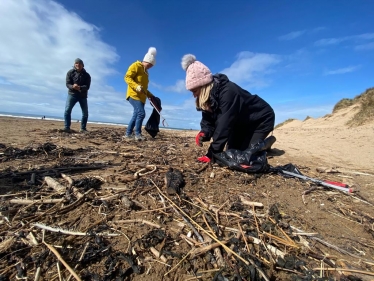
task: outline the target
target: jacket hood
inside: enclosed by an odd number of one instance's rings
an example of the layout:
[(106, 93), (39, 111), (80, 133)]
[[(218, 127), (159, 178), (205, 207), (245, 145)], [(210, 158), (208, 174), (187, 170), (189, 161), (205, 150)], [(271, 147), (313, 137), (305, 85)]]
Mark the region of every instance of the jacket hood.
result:
[(213, 77), (215, 81), (223, 86), (224, 85), (228, 82), (230, 81), (226, 75), (221, 73), (216, 73), (218, 74), (213, 75)]
[(222, 88), (229, 82), (230, 82), (228, 78), (225, 74), (220, 73), (216, 73), (218, 74), (213, 75), (213, 79), (214, 83), (213, 87), (211, 90), (210, 94), (210, 98), (211, 108), (213, 112), (219, 107), (219, 101), (218, 103), (219, 98), (219, 94)]

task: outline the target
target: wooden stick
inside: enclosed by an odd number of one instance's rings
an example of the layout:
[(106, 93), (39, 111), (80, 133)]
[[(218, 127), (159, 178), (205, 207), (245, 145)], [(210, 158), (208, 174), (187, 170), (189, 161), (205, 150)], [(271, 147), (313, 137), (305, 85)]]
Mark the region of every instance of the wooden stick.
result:
[(155, 257), (161, 259), (165, 264), (167, 261), (167, 260), (165, 256), (164, 255), (160, 255), (160, 252), (156, 249), (154, 247), (150, 247), (150, 249), (152, 253)]
[[(232, 216), (240, 218), (242, 218), (241, 216), (235, 213), (221, 211), (217, 212), (221, 215), (228, 216)], [(214, 213), (217, 209), (217, 208), (213, 206), (209, 206), (209, 209), (213, 211)]]
[[(85, 245), (85, 246), (82, 252), (78, 261), (78, 262), (82, 261), (83, 258), (89, 245), (89, 243), (88, 241)], [(69, 281), (71, 279), (72, 275), (73, 274), (70, 274), (66, 281)], [(76, 264), (74, 268), (76, 270), (78, 268), (79, 264)]]
[(50, 204), (59, 203), (65, 200), (66, 199), (41, 199), (37, 200), (27, 199), (12, 199), (8, 201), (11, 204), (27, 205), (32, 204)]
[(283, 230), (270, 216), (269, 219), (272, 223), (278, 227), (278, 228), (283, 234), (289, 242), (290, 243), (296, 246), (297, 247), (295, 243)]
[(41, 269), (41, 267), (39, 266), (36, 271), (34, 279), (34, 281), (39, 281), (40, 277)]
[(149, 225), (157, 228), (161, 228), (161, 226), (159, 225), (146, 220), (140, 219), (132, 219), (128, 220), (117, 220), (112, 222), (115, 223), (140, 223)]
[(63, 173), (61, 173), (61, 177), (65, 179), (69, 184), (68, 186), (70, 189), (73, 185), (73, 179), (65, 174)]
[(244, 241), (247, 249), (248, 253), (250, 253), (250, 251), (249, 247), (247, 243), (247, 239), (245, 239), (245, 236), (243, 231), (239, 222), (238, 223), (238, 227), (240, 232), (239, 232), (243, 238)]
[(318, 270), (335, 271), (342, 271), (358, 273), (368, 275), (370, 276), (374, 276), (374, 272), (370, 272), (359, 270), (344, 268), (313, 268), (312, 270), (318, 271)]
[(81, 279), (74, 271), (63, 259), (56, 249), (51, 245), (50, 245), (44, 241), (43, 240), (43, 244), (45, 244), (49, 249), (66, 268), (73, 276), (77, 281), (82, 281)]
[(191, 258), (193, 258), (200, 255), (205, 253), (211, 250), (221, 246), (222, 244), (226, 244), (230, 241), (226, 240), (224, 241), (220, 241), (220, 243), (217, 242), (203, 247), (193, 249), (191, 252)]
[(189, 256), (192, 250), (188, 252), (176, 265), (167, 272), (163, 275), (166, 276), (176, 268)]
[(56, 264), (59, 278), (60, 281), (62, 281), (62, 278), (60, 268), (59, 262), (58, 260)]
[(297, 247), (295, 248), (299, 247), (292, 241), (292, 243), (291, 243), (288, 241), (279, 237), (266, 232), (261, 233), (279, 242), (280, 243), (286, 245), (284, 246)]
[(192, 245), (196, 246), (201, 245), (201, 243), (195, 240), (194, 239), (187, 236), (183, 234), (180, 234), (180, 237), (185, 240), (188, 244), (192, 246)]
[[(173, 205), (179, 212), (185, 216), (198, 227), (209, 236), (214, 240), (219, 243), (221, 243), (221, 241), (220, 241), (213, 236), (203, 228), (191, 218), (181, 209), (170, 199), (165, 195), (162, 192), (158, 186), (151, 180), (150, 180), (155, 186), (163, 197), (167, 199), (171, 205)], [(234, 255), (241, 260), (247, 265), (249, 265), (249, 262), (239, 255), (231, 250), (230, 248), (223, 244), (221, 246), (228, 252), (232, 252), (233, 254)]]
[(105, 197), (97, 198), (98, 200), (103, 201), (109, 201), (113, 199), (116, 199), (122, 195), (123, 194), (117, 193), (119, 194), (110, 195)]
[(172, 208), (172, 206), (167, 206), (165, 207), (160, 208), (149, 210), (147, 210), (135, 212), (135, 214), (142, 213), (154, 212), (163, 210)]
[(131, 189), (126, 186), (108, 186), (106, 187), (101, 187), (104, 189), (114, 190), (123, 191), (133, 191), (133, 189)]
[[(79, 236), (85, 236), (90, 235), (84, 232), (81, 232), (65, 230), (64, 229), (51, 227), (40, 223), (34, 223), (33, 225), (44, 230), (48, 230), (54, 232), (58, 232), (63, 234)], [(96, 233), (96, 235), (101, 236), (119, 236), (119, 234), (111, 233)]]
[(223, 203), (215, 212), (216, 218), (216, 222), (218, 226), (219, 224), (219, 212), (229, 201), (230, 200), (225, 200), (227, 201)]
[(262, 203), (249, 201), (245, 198), (243, 196), (239, 195), (239, 197), (242, 203), (249, 206), (259, 207), (262, 208), (263, 206), (263, 204)]
[(210, 226), (206, 219), (205, 214), (202, 214), (203, 219), (205, 223), (211, 232), (213, 236), (214, 235), (217, 239), (217, 237), (214, 232), (212, 228)]
[[(250, 258), (247, 259), (250, 261), (250, 262), (257, 270), (263, 278), (267, 281), (269, 281), (268, 277), (265, 274), (262, 270), (262, 269), (258, 267), (254, 261)], [(247, 250), (250, 255), (250, 250), (246, 240), (245, 237), (244, 233), (241, 227), (240, 223), (238, 223), (238, 225), (241, 235), (243, 238), (245, 242), (247, 249)]]

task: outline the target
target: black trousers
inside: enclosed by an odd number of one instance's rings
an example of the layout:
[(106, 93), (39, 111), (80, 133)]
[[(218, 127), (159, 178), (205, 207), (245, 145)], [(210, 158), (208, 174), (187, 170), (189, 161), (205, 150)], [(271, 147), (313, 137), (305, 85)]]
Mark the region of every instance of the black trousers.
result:
[(247, 134), (243, 136), (240, 134), (234, 134), (230, 137), (228, 142), (227, 143), (226, 149), (235, 149), (243, 151), (248, 148), (253, 144), (255, 144), (262, 140), (266, 139), (266, 137), (272, 132), (270, 131), (266, 132), (253, 132), (249, 134), (247, 132)]
[(275, 117), (274, 113), (269, 113), (256, 123), (253, 123), (249, 128), (248, 124), (237, 124), (234, 128), (233, 132), (229, 138), (228, 143), (227, 141), (226, 149), (235, 149), (243, 151), (248, 148), (253, 144), (255, 144), (259, 141), (264, 139), (274, 130)]

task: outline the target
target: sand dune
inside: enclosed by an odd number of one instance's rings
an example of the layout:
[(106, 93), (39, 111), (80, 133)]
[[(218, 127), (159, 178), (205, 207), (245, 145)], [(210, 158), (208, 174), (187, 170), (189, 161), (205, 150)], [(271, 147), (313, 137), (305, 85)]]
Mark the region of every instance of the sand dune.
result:
[(285, 151), (287, 156), (295, 159), (306, 158), (312, 161), (318, 161), (322, 164), (349, 169), (359, 169), (365, 171), (373, 171), (374, 149), (373, 138), (374, 140), (374, 120), (364, 125), (356, 127), (350, 127), (345, 124), (354, 116), (358, 109), (356, 105), (340, 110), (333, 114), (322, 117), (317, 119), (309, 118), (303, 121), (298, 120), (294, 120), (278, 128), (274, 131), (274, 135), (278, 138), (274, 147)]

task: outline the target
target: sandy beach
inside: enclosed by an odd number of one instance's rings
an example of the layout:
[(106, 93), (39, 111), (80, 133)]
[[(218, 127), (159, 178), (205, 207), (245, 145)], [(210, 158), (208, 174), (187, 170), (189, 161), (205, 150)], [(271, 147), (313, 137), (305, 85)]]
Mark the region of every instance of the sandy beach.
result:
[[(266, 275), (275, 280), (291, 280), (292, 271), (307, 274), (301, 267), (292, 266), (285, 272), (282, 260), (287, 256), (302, 261), (307, 269), (319, 268), (327, 257), (326, 267), (341, 267), (355, 269), (360, 272), (325, 271), (325, 275), (336, 278), (352, 275), (359, 276), (363, 280), (373, 280), (365, 273), (374, 271), (373, 223), (374, 183), (373, 152), (374, 122), (356, 127), (349, 127), (345, 124), (355, 113), (355, 108), (346, 108), (324, 118), (291, 121), (273, 131), (277, 140), (268, 154), (269, 164), (273, 167), (290, 163), (295, 165), (306, 175), (314, 178), (342, 182), (355, 190), (350, 194), (292, 178), (285, 178), (276, 174), (253, 175), (229, 170), (217, 165), (197, 163), (196, 158), (204, 154), (207, 146), (201, 148), (194, 145), (195, 130), (161, 130), (156, 138), (141, 142), (121, 140), (126, 127), (88, 124), (89, 134), (79, 134), (79, 123), (72, 123), (73, 134), (60, 133), (63, 122), (55, 121), (0, 117), (0, 196), (2, 207), (0, 217), (0, 273), (14, 281), (17, 274), (14, 266), (7, 266), (5, 256), (21, 248), (16, 258), (29, 257), (34, 259), (47, 249), (42, 244), (42, 233), (40, 227), (47, 226), (75, 232), (115, 232), (120, 236), (106, 237), (101, 243), (95, 242), (95, 235), (59, 234), (47, 229), (45, 233), (48, 245), (69, 245), (86, 258), (84, 265), (76, 261), (72, 251), (56, 248), (83, 280), (93, 280), (93, 273), (102, 276), (108, 273), (108, 258), (126, 254), (127, 259), (133, 256), (140, 269), (126, 272), (128, 280), (193, 280), (192, 269), (202, 275), (201, 280), (211, 280), (222, 256), (222, 263), (240, 261), (246, 247), (250, 247)], [(206, 242), (220, 238), (227, 242), (237, 235), (238, 228), (259, 238), (284, 254), (270, 254), (250, 240), (240, 246), (231, 245), (236, 252), (228, 255), (228, 250), (210, 251), (218, 260), (216, 264), (207, 261), (203, 255), (187, 256), (191, 250), (202, 249), (199, 239), (181, 216), (185, 211)], [(185, 183), (179, 196), (166, 195), (165, 177), (170, 167), (180, 171)], [(51, 177), (65, 189), (70, 178), (76, 191), (69, 196), (46, 183), (46, 177)], [(50, 269), (42, 262), (42, 280), (51, 280), (58, 276), (55, 265)], [(34, 262), (24, 261), (28, 276), (34, 277)], [(50, 253), (45, 260), (52, 264), (56, 262), (56, 256)], [(102, 255), (99, 249), (110, 246), (108, 256)], [(61, 264), (63, 277), (67, 278), (71, 273)], [(95, 260), (83, 251), (98, 251)], [(221, 225), (219, 235), (212, 232), (217, 222)], [(296, 234), (295, 229), (314, 235), (310, 237)], [(265, 225), (276, 221), (278, 226), (267, 230)], [(129, 260), (116, 261), (124, 266), (131, 268)], [(257, 202), (257, 207), (246, 206), (243, 202)], [(189, 269), (179, 263), (185, 256)], [(30, 238), (18, 239), (20, 231)], [(56, 200), (48, 204), (40, 202), (50, 198)], [(162, 258), (154, 254), (154, 250), (163, 252)], [(223, 272), (229, 277), (233, 271), (228, 269)], [(278, 217), (274, 217), (274, 209), (278, 212)], [(133, 251), (128, 255), (129, 246)]]

